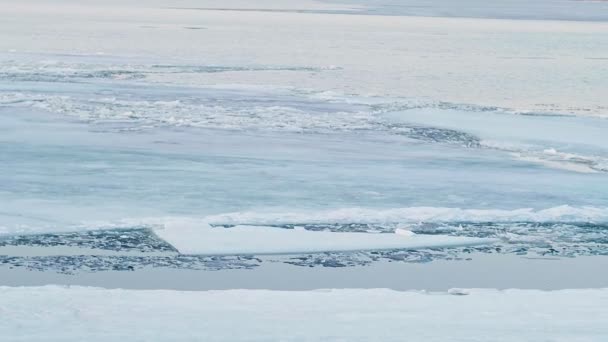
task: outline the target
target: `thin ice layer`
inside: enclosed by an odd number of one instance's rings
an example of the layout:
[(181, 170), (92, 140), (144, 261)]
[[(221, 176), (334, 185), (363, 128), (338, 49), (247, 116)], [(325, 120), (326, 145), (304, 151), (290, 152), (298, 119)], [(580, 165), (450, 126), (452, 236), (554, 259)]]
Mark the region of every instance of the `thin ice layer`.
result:
[(293, 291), (235, 290), (229, 291), (166, 291), (109, 290), (94, 288), (48, 286), (29, 288), (0, 287), (0, 336), (7, 341), (23, 340), (68, 341), (370, 341), (597, 341), (604, 341), (608, 333), (608, 289), (567, 290), (550, 292), (531, 290), (451, 290), (447, 293), (400, 292), (383, 289), (351, 289), (301, 292)]
[(238, 226), (230, 228), (213, 228), (204, 223), (174, 222), (156, 230), (156, 234), (177, 249), (181, 254), (212, 255), (229, 255), (252, 254), (258, 255), (271, 254), (285, 254), (374, 250), (401, 249), (412, 249), (477, 245), (491, 243), (491, 239), (439, 236), (422, 236), (398, 230), (395, 234), (365, 233), (340, 233), (323, 231), (319, 232), (309, 231), (302, 229), (287, 229), (258, 226)]

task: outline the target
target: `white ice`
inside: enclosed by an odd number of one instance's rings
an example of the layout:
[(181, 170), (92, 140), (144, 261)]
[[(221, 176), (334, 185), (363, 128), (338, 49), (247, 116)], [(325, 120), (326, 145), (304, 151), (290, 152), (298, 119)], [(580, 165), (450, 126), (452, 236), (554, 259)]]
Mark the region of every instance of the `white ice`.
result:
[(530, 290), (477, 290), (455, 289), (445, 293), (401, 292), (381, 289), (361, 290), (324, 290), (305, 292), (290, 292), (251, 290), (214, 291), (202, 292), (108, 290), (93, 288), (48, 286), (44, 287), (0, 288), (0, 335), (4, 341), (108, 341), (112, 340), (141, 341), (420, 341), (432, 342), (461, 341), (473, 342), (504, 341), (603, 342), (608, 334), (608, 289), (568, 290), (549, 292)]

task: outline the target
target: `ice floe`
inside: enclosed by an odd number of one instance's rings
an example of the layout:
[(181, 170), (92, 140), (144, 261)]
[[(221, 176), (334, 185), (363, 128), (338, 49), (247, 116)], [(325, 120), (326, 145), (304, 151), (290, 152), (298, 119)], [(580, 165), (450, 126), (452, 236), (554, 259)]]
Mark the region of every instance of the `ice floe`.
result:
[(287, 254), (354, 251), (398, 249), (411, 249), (468, 246), (484, 244), (490, 244), (495, 241), (490, 239), (439, 236), (407, 234), (400, 230), (392, 234), (386, 233), (340, 233), (324, 231), (310, 231), (303, 229), (286, 229), (273, 227), (253, 226), (239, 226), (228, 228), (212, 227), (202, 222), (182, 221), (173, 221), (155, 230), (156, 234), (183, 254), (208, 255), (242, 255)]

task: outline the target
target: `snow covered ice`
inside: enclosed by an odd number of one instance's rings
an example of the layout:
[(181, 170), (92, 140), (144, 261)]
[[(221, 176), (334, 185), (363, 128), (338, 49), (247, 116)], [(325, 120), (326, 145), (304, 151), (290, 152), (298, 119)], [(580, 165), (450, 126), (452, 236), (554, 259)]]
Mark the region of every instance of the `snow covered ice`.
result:
[[(329, 340), (422, 340), (485, 340), (491, 330), (496, 340), (603, 340), (606, 290), (608, 282), (603, 275), (608, 251), (608, 6), (607, 1), (517, 0), (479, 1), (306, 0), (212, 1), (208, 0), (0, 1), (0, 286), (67, 284), (133, 289), (34, 287), (0, 289), (0, 336), (21, 339), (81, 340), (85, 330), (91, 331), (90, 339)], [(416, 278), (436, 274), (436, 289), (457, 278), (446, 265), (485, 265), (467, 272), (467, 287), (521, 285), (529, 290), (452, 290), (451, 295), (357, 289), (309, 292), (251, 291), (264, 286), (279, 290), (298, 289), (287, 279), (312, 279), (300, 288), (389, 286), (393, 288), (426, 290), (422, 283), (395, 284), (399, 271)], [(249, 288), (235, 292), (142, 291), (169, 286), (158, 278), (197, 279), (179, 289), (200, 290), (199, 282), (233, 280), (217, 289)], [(339, 269), (373, 275), (366, 286), (352, 285)], [(154, 330), (169, 309), (175, 312), (163, 334)], [(553, 283), (519, 281), (544, 272)], [(205, 322), (205, 331), (192, 330), (194, 316)], [(293, 318), (284, 315), (280, 303), (291, 303)], [(502, 262), (504, 267), (504, 279), (491, 266)], [(110, 296), (118, 305), (108, 306), (98, 299)], [(489, 275), (505, 280), (501, 283), (481, 281)], [(60, 329), (80, 321), (82, 330)], [(40, 307), (41, 317), (32, 324), (32, 313)], [(140, 329), (128, 329), (126, 316)], [(562, 280), (552, 270), (564, 267)], [(463, 313), (462, 308), (472, 306), (479, 310)], [(238, 323), (243, 332), (229, 328)], [(268, 274), (278, 279), (258, 279)]]
[[(549, 292), (530, 290), (453, 290), (448, 293), (400, 292), (381, 289), (322, 290), (302, 292), (292, 292), (252, 290), (214, 291), (205, 292), (156, 290), (151, 291), (109, 290), (94, 288), (48, 286), (36, 288), (0, 288), (0, 306), (3, 314), (0, 323), (0, 335), (11, 340), (79, 341), (78, 336), (87, 336), (88, 341), (104, 341), (124, 338), (151, 341), (224, 341), (308, 341), (312, 340), (387, 341), (419, 340), (430, 341), (601, 341), (608, 333), (607, 318), (608, 293), (606, 289), (568, 290)], [(36, 320), (31, 319), (32, 308), (36, 308)]]

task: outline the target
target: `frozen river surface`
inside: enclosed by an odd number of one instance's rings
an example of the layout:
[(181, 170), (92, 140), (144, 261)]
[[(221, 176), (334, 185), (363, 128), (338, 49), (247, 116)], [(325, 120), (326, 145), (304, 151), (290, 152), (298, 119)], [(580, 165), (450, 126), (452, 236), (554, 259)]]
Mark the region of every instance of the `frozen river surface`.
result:
[(329, 0), (196, 0), (18, 1), (0, 0), (0, 318), (2, 341), (46, 340), (301, 341), (327, 340), (370, 341), (604, 341), (607, 331), (608, 191), (608, 1), (525, 0)]
[[(481, 19), (378, 16), (390, 2), (345, 5), (315, 2), (249, 5), (172, 7), (161, 1), (144, 5), (132, 2), (80, 6), (65, 0), (52, 7), (25, 3), (6, 7), (9, 14), (0, 42), (0, 248), (78, 245), (87, 231), (102, 229), (98, 241), (83, 247), (117, 251), (146, 244), (158, 234), (180, 254), (210, 254), (202, 241), (221, 229), (249, 233), (260, 227), (257, 245), (245, 234), (232, 234), (226, 250), (214, 248), (212, 254), (272, 253), (335, 251), (334, 264), (359, 264), (376, 259), (372, 254), (343, 256), (348, 249), (393, 249), (389, 258), (426, 261), (471, 252), (571, 256), (608, 254), (608, 104), (606, 24), (590, 16), (579, 22), (552, 22), (497, 20), (488, 6)], [(64, 263), (44, 254), (35, 260), (5, 252), (8, 265), (61, 268)], [(439, 248), (439, 252), (406, 252), (412, 245), (382, 234), (399, 230), (427, 242), (415, 248)], [(322, 244), (325, 235), (334, 237), (340, 246)], [(76, 20), (64, 23), (61, 17), (79, 13)], [(604, 6), (597, 4), (567, 2), (568, 6)], [(121, 15), (108, 22), (114, 8), (121, 8)], [(469, 16), (465, 5), (456, 16)], [(368, 244), (354, 241), (369, 236)], [(312, 237), (306, 243), (294, 236)], [(323, 233), (308, 235), (301, 230)], [(300, 264), (320, 264), (309, 260)]]

